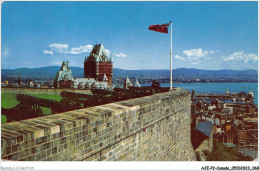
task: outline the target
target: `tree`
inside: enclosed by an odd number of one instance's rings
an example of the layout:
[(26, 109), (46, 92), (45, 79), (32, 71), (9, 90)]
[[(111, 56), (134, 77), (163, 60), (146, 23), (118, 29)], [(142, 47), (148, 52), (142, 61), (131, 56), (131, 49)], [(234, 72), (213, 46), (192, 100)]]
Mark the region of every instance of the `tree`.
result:
[(218, 141), (216, 140), (214, 140), (214, 143), (213, 152), (211, 152), (208, 156), (207, 161), (248, 161), (252, 160), (252, 158), (248, 156), (245, 156), (237, 151), (237, 149), (232, 147), (227, 147)]
[(154, 90), (155, 90), (156, 94), (157, 93), (160, 91), (160, 83), (155, 80), (153, 80), (151, 88)]

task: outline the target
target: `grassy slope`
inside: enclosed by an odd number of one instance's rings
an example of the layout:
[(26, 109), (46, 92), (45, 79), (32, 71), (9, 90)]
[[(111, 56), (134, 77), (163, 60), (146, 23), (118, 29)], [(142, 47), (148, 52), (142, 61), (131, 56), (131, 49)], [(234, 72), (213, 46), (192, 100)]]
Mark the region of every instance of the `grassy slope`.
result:
[(55, 100), (59, 102), (62, 98), (59, 94), (26, 94), (28, 95), (36, 97), (42, 98), (42, 99)]
[(43, 115), (47, 115), (52, 114), (51, 112), (51, 108), (41, 107), (42, 111), (43, 111)]
[(12, 108), (19, 104), (19, 101), (16, 100), (16, 95), (18, 94), (12, 93), (1, 93), (1, 107), (6, 108), (4, 109)]
[[(19, 101), (16, 100), (16, 93), (1, 93), (1, 107), (5, 108), (6, 109), (12, 108), (19, 104)], [(59, 94), (26, 94), (28, 95), (45, 99), (51, 100), (55, 100), (59, 102), (62, 98)], [(51, 114), (51, 110), (50, 108), (42, 107), (41, 108), (43, 111), (43, 115), (46, 115)], [(3, 115), (1, 116), (2, 120), (4, 120), (4, 116)]]
[(3, 124), (7, 122), (7, 118), (6, 115), (1, 115), (1, 124)]
[[(4, 109), (12, 108), (19, 104), (19, 103), (16, 99), (16, 95), (18, 94), (8, 93), (2, 93), (1, 96), (1, 107), (6, 108)], [(1, 124), (3, 124), (7, 122), (7, 118), (6, 115), (1, 115)]]
[[(55, 100), (59, 102), (62, 98), (59, 94), (28, 94), (28, 95), (44, 99), (53, 100)], [(42, 107), (41, 108), (43, 111), (43, 115), (46, 115), (51, 114), (51, 110), (50, 108)]]

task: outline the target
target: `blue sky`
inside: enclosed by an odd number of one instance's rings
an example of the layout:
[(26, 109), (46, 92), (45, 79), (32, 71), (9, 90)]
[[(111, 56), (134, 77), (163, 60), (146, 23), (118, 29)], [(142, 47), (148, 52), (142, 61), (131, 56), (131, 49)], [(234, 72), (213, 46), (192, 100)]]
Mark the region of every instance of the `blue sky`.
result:
[(1, 68), (20, 68), (24, 67), (33, 68), (48, 66), (60, 66), (63, 60), (70, 60), (70, 66), (76, 66), (83, 67), (84, 56), (88, 56), (94, 44), (101, 42), (112, 56), (115, 68), (130, 69), (169, 69), (170, 34), (160, 33), (148, 30), (149, 25), (163, 24), (173, 20), (173, 68), (192, 68), (217, 70), (222, 69), (257, 69), (258, 57), (258, 10), (257, 1), (253, 2), (6, 2), (2, 3), (1, 44)]

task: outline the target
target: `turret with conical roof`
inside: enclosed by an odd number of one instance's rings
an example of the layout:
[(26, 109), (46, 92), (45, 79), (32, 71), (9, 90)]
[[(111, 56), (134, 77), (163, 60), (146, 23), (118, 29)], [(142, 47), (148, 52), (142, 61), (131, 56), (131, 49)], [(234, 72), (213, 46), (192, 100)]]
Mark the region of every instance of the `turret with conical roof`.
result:
[(137, 77), (135, 80), (134, 87), (141, 87), (141, 84), (140, 86), (138, 79), (137, 81)]
[(133, 86), (129, 78), (127, 77), (129, 76), (127, 76), (124, 83), (124, 89), (128, 89), (129, 87)]

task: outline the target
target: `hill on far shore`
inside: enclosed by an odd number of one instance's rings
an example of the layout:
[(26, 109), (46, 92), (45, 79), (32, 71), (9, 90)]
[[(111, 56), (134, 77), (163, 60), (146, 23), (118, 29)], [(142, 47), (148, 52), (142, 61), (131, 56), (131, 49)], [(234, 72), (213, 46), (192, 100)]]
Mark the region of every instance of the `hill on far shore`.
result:
[[(202, 78), (200, 79), (207, 78), (211, 78), (230, 77), (249, 78), (249, 79), (258, 77), (258, 70), (207, 70), (195, 69), (179, 68), (173, 70), (173, 77), (176, 78)], [(18, 78), (19, 73), (22, 79), (54, 79), (56, 73), (60, 70), (60, 66), (47, 66), (49, 67), (35, 68), (29, 68), (7, 69), (1, 69), (2, 75), (2, 79), (14, 79)], [(162, 78), (169, 78), (169, 70), (127, 70), (115, 68), (113, 70), (113, 78), (125, 78), (126, 76), (130, 77), (145, 78), (151, 78), (155, 79)], [(84, 69), (79, 67), (70, 67), (74, 76), (79, 77), (84, 77)]]

